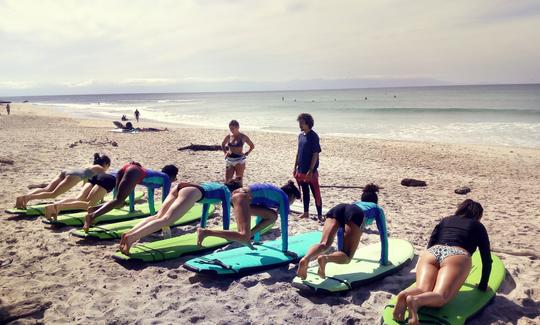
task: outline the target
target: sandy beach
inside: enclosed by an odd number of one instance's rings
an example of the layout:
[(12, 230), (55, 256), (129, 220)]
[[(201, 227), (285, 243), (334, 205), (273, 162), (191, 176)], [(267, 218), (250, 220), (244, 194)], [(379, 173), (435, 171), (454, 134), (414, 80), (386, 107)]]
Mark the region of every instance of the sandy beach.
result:
[[(343, 295), (323, 296), (296, 289), (291, 284), (297, 268), (293, 265), (238, 278), (221, 278), (198, 276), (182, 268), (182, 264), (194, 256), (128, 269), (110, 258), (119, 245), (114, 241), (97, 242), (81, 240), (69, 234), (73, 228), (50, 229), (36, 217), (14, 217), (3, 212), (14, 205), (16, 196), (26, 193), (28, 185), (51, 181), (61, 170), (88, 166), (95, 152), (107, 154), (112, 160), (112, 168), (120, 168), (124, 163), (135, 160), (152, 169), (159, 169), (167, 163), (179, 166), (179, 179), (192, 182), (221, 181), (225, 172), (222, 152), (177, 151), (177, 148), (191, 144), (220, 144), (227, 130), (168, 127), (168, 131), (128, 134), (108, 132), (114, 127), (109, 120), (77, 120), (60, 116), (40, 106), (13, 104), (10, 116), (0, 115), (0, 260), (12, 262), (0, 268), (0, 315), (20, 301), (31, 301), (42, 306), (41, 310), (18, 320), (19, 323), (150, 324), (194, 323), (202, 324), (378, 324), (384, 307), (391, 296), (414, 282), (414, 268), (417, 258), (398, 273)], [(389, 236), (408, 240), (414, 245), (417, 255), (424, 250), (432, 229), (441, 218), (452, 214), (458, 204), (466, 198), (478, 200), (485, 209), (482, 221), (488, 231), (493, 249), (507, 267), (506, 278), (494, 301), (481, 313), (471, 320), (470, 324), (540, 324), (540, 243), (540, 150), (512, 147), (426, 143), (323, 136), (321, 140), (320, 185), (339, 185), (360, 186), (373, 182), (383, 187), (379, 197), (387, 217)], [(256, 146), (247, 163), (245, 183), (270, 182), (281, 185), (290, 179), (297, 142), (295, 135), (281, 133), (247, 132)], [(361, 192), (357, 189), (322, 188), (322, 197), (325, 208), (359, 199)], [(319, 223), (289, 216), (290, 234), (320, 229)], [(427, 181), (428, 187), (416, 188), (399, 185), (402, 178), (414, 178)], [(376, 232), (362, 235), (361, 245), (380, 241)], [(78, 143), (95, 139), (99, 142), (115, 141), (119, 146)], [(196, 224), (176, 228), (175, 233), (195, 232)], [(454, 194), (454, 189), (466, 185), (473, 190), (467, 195)], [(262, 238), (276, 239), (277, 229)], [(137, 127), (161, 126), (143, 121)], [(213, 218), (208, 224), (217, 226), (220, 218)], [(77, 187), (61, 197), (66, 197), (79, 191)]]

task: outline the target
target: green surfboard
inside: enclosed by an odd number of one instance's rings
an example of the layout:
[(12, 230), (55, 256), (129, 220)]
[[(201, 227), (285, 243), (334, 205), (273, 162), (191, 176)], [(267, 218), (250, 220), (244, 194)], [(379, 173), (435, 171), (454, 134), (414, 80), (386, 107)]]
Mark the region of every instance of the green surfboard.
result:
[[(494, 297), (496, 292), (501, 285), (505, 277), (505, 269), (503, 263), (495, 254), (491, 253), (492, 261), (492, 268), (488, 284), (490, 289), (483, 291), (477, 289), (476, 286), (480, 282), (482, 270), (482, 264), (479, 252), (477, 250), (472, 257), (472, 267), (468, 277), (455, 298), (442, 308), (432, 308), (424, 307), (420, 309), (418, 313), (421, 324), (461, 325), (465, 323), (467, 319), (481, 311)], [(384, 310), (381, 323), (386, 325), (401, 324), (406, 324), (407, 322), (398, 322), (392, 319), (393, 308), (396, 302), (396, 297), (394, 296)], [(409, 316), (406, 312), (405, 319)]]
[[(135, 211), (129, 213), (129, 207), (124, 207), (119, 209), (115, 209), (95, 219), (95, 224), (104, 223), (111, 223), (145, 217), (150, 215), (150, 211), (147, 203), (143, 203), (141, 204), (135, 205)], [(58, 215), (57, 220), (53, 221), (43, 218), (42, 217), (42, 222), (49, 224), (60, 226), (84, 226), (84, 219), (87, 213), (86, 211), (82, 212), (68, 214)], [(156, 210), (160, 210), (161, 202), (156, 202), (155, 205)]]
[[(123, 261), (155, 262), (173, 259), (186, 255), (209, 250), (224, 246), (232, 242), (225, 239), (216, 237), (209, 237), (205, 239), (201, 247), (197, 246), (197, 233), (191, 233), (171, 238), (147, 243), (134, 245), (130, 250), (130, 255), (128, 256), (120, 252), (115, 253), (113, 256), (116, 260)], [(261, 231), (261, 234), (269, 231), (273, 225), (271, 225)], [(232, 223), (229, 230), (237, 230), (236, 224)], [(255, 224), (256, 219), (252, 217), (252, 224)]]
[[(44, 207), (55, 202), (53, 201), (46, 203), (41, 203), (34, 205), (28, 206), (27, 209), (19, 209), (13, 208), (4, 210), (6, 213), (13, 214), (31, 216), (37, 216), (44, 215), (45, 208)], [(143, 191), (135, 191), (135, 200), (139, 200), (143, 197), (144, 193)], [(104, 197), (104, 201), (109, 201), (113, 199), (112, 193), (109, 193)], [(83, 210), (65, 210), (60, 212), (62, 214), (78, 212)], [(126, 199), (126, 204), (129, 204), (129, 199), (130, 198)]]
[(253, 245), (256, 249), (252, 250), (248, 247), (242, 247), (209, 254), (204, 256), (192, 259), (183, 264), (184, 268), (194, 272), (211, 274), (216, 275), (239, 275), (252, 273), (260, 270), (278, 267), (278, 266), (296, 262), (305, 255), (309, 247), (319, 242), (321, 237), (321, 232), (317, 231), (299, 234), (289, 237), (289, 253), (286, 253), (281, 250), (282, 244), (282, 238)]
[(326, 293), (333, 293), (347, 291), (365, 284), (382, 278), (390, 274), (399, 270), (413, 259), (414, 255), (414, 248), (408, 241), (400, 239), (388, 238), (388, 259), (390, 263), (384, 266), (379, 263), (381, 255), (381, 243), (376, 243), (359, 247), (349, 264), (343, 264), (327, 263), (325, 270), (326, 279), (321, 278), (318, 274), (318, 265), (314, 266), (308, 268), (307, 277), (304, 281), (297, 276), (293, 281), (293, 285), (300, 288), (307, 287), (319, 292)]
[[(86, 233), (81, 229), (72, 232), (71, 234), (78, 237), (104, 240), (113, 239), (120, 239), (122, 234), (127, 232), (137, 224), (143, 220), (141, 219), (134, 219), (132, 220), (107, 224), (90, 228), (88, 233)], [(202, 215), (202, 204), (197, 203), (181, 218), (175, 221), (170, 227), (175, 227), (184, 225), (200, 219)], [(210, 217), (214, 212), (215, 206), (211, 205), (208, 213)]]

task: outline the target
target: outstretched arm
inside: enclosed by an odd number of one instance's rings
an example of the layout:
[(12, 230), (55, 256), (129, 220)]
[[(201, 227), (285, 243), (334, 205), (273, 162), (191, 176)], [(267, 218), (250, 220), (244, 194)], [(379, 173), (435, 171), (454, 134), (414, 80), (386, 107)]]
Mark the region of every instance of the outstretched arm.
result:
[(388, 258), (388, 237), (386, 225), (386, 220), (384, 212), (382, 208), (378, 207), (378, 212), (379, 212), (376, 217), (376, 224), (379, 231), (381, 243), (381, 255), (380, 264), (382, 265), (386, 265), (389, 263)]

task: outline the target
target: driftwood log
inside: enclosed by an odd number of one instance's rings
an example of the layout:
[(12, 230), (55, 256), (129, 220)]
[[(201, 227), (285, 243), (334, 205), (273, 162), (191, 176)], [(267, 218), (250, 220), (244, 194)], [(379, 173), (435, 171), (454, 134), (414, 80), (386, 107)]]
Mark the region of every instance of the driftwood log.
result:
[(218, 151), (222, 150), (222, 147), (219, 145), (203, 145), (195, 144), (191, 144), (188, 146), (178, 148), (178, 151), (190, 150), (195, 151)]
[(423, 187), (427, 186), (426, 182), (421, 180), (404, 178), (401, 182), (401, 185), (411, 187)]

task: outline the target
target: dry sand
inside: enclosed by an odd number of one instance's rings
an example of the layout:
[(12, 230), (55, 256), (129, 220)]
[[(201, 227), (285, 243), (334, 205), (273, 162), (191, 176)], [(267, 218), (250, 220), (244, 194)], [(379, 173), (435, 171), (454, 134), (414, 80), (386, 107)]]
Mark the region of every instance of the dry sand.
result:
[[(197, 276), (181, 267), (188, 257), (128, 270), (110, 258), (117, 248), (117, 242), (85, 242), (70, 235), (70, 229), (50, 230), (36, 218), (14, 218), (2, 212), (0, 216), (0, 260), (13, 262), (0, 268), (0, 316), (8, 311), (6, 306), (28, 300), (43, 305), (43, 311), (31, 313), (19, 323), (120, 323), (277, 324), (378, 324), (382, 311), (390, 296), (414, 281), (414, 262), (395, 275), (343, 295), (326, 297), (300, 292), (290, 285), (295, 273), (294, 265), (235, 279), (221, 279)], [(480, 201), (485, 209), (483, 221), (488, 230), (493, 248), (503, 260), (508, 272), (505, 281), (494, 302), (472, 320), (470, 324), (538, 324), (540, 320), (540, 266), (539, 255), (540, 150), (508, 147), (438, 144), (330, 137), (321, 137), (320, 182), (325, 185), (363, 185), (372, 181), (384, 187), (380, 195), (380, 203), (387, 213), (389, 236), (407, 239), (413, 243), (417, 254), (423, 250), (432, 229), (441, 218), (452, 213), (466, 196)], [(26, 185), (49, 181), (63, 169), (89, 165), (93, 152), (105, 153), (112, 158), (114, 169), (133, 159), (154, 170), (172, 162), (180, 167), (180, 179), (196, 182), (222, 179), (224, 166), (221, 152), (179, 152), (177, 148), (191, 143), (220, 144), (227, 130), (179, 128), (157, 133), (121, 134), (107, 132), (113, 125), (106, 121), (63, 118), (41, 107), (12, 104), (12, 116), (0, 115), (0, 160), (13, 160), (13, 164), (0, 162), (0, 206), (2, 210), (13, 206), (16, 196), (27, 191)], [(296, 146), (296, 136), (276, 133), (248, 132), (256, 147), (247, 164), (246, 182), (269, 182), (281, 184), (290, 178)], [(322, 194), (325, 207), (358, 199), (359, 190), (324, 188)], [(290, 233), (319, 229), (319, 224), (291, 215)], [(410, 188), (399, 185), (402, 178), (419, 178), (429, 183), (426, 188)], [(70, 149), (73, 142), (92, 139), (117, 141), (118, 146), (80, 144)], [(468, 185), (473, 191), (465, 196), (454, 194), (454, 188)], [(378, 241), (378, 234), (364, 234), (362, 244)], [(192, 224), (175, 231), (191, 232), (196, 228)], [(265, 238), (276, 238), (276, 230)]]

